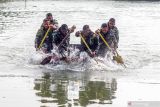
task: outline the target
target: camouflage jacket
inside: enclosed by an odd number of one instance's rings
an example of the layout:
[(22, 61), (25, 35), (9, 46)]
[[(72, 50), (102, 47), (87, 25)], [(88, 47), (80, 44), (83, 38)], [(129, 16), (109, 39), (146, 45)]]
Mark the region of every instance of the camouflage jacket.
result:
[(60, 46), (59, 45), (66, 36), (68, 36), (63, 42), (61, 46), (59, 47), (65, 48), (63, 49), (67, 50), (67, 48), (69, 45), (70, 40), (70, 36), (68, 35), (64, 36), (60, 31), (61, 30), (56, 30), (58, 31), (54, 31), (52, 34), (53, 38), (53, 42), (56, 46)]
[[(48, 30), (45, 30), (42, 26), (38, 31), (36, 35), (35, 42), (35, 46), (37, 46), (37, 48), (40, 44), (47, 31)], [(51, 45), (51, 49), (52, 47), (52, 43), (53, 39), (52, 34), (52, 30), (50, 30), (46, 38), (45, 39), (43, 45), (45, 43), (47, 45)]]
[[(88, 35), (84, 37), (83, 32), (84, 31), (80, 31), (82, 35), (89, 47), (92, 51), (93, 52), (97, 50), (98, 48), (98, 37), (91, 31)], [(80, 51), (87, 51), (88, 50), (86, 46), (82, 40), (81, 38), (81, 47)], [(79, 35), (77, 31), (76, 34), (77, 37)]]
[(117, 28), (118, 27), (113, 27), (115, 28), (109, 29), (108, 33), (109, 37), (109, 39), (114, 41), (114, 42), (118, 44), (119, 42), (119, 32)]

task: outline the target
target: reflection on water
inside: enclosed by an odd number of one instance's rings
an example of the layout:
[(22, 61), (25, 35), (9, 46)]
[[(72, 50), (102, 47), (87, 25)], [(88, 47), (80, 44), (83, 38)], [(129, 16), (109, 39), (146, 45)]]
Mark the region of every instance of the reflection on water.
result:
[(65, 107), (80, 106), (84, 106), (84, 107), (90, 104), (97, 104), (95, 103), (102, 104), (112, 104), (112, 99), (116, 98), (115, 97), (114, 94), (117, 89), (117, 84), (116, 79), (112, 78), (111, 80), (106, 79), (104, 80), (99, 79), (93, 80), (89, 79), (89, 73), (85, 73), (79, 74), (80, 73), (75, 74), (67, 72), (63, 72), (65, 73), (44, 73), (44, 75), (40, 78), (35, 79), (35, 83), (34, 90), (37, 90), (36, 95), (40, 97), (42, 105), (45, 106), (50, 103), (54, 103), (58, 105), (58, 106)]

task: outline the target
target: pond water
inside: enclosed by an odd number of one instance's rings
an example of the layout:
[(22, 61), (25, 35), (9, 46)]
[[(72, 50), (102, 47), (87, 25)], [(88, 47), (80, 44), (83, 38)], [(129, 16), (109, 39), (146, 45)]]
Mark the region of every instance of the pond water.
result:
[[(26, 2), (17, 0), (0, 1), (0, 76), (0, 106), (3, 107), (67, 107), (79, 106), (86, 107), (127, 107), (128, 101), (159, 101), (160, 99), (159, 93), (160, 85), (160, 66), (159, 68), (160, 60), (160, 41), (159, 37), (160, 17), (160, 2), (128, 1), (64, 1), (40, 0), (42, 1), (34, 0), (27, 0)], [(100, 27), (102, 23), (107, 22), (113, 16), (116, 20), (116, 26), (118, 27), (120, 34), (119, 52), (121, 56), (123, 56), (127, 68), (105, 69), (95, 69), (83, 71), (60, 70), (48, 69), (42, 66), (30, 64), (28, 60), (35, 53), (34, 44), (35, 35), (41, 24), (47, 12), (51, 12), (60, 25), (64, 23), (68, 24), (69, 26), (76, 25), (78, 30), (81, 30), (84, 24), (89, 24), (93, 31)], [(71, 43), (78, 43), (79, 39), (71, 35)], [(96, 64), (92, 65), (96, 67)]]

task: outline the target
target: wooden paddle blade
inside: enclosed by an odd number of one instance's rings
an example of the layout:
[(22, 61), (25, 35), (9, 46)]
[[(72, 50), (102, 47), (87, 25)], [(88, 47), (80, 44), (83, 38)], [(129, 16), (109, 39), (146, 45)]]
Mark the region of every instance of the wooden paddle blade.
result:
[(113, 61), (114, 59), (117, 63), (124, 64), (124, 62), (121, 56), (117, 55), (119, 56), (113, 56)]
[(39, 64), (43, 65), (47, 64), (51, 61), (52, 57), (53, 56), (49, 56), (47, 57)]
[(118, 63), (122, 65), (126, 68), (128, 67), (124, 64), (124, 62), (121, 56), (117, 55), (119, 56), (113, 56), (113, 60), (114, 60)]

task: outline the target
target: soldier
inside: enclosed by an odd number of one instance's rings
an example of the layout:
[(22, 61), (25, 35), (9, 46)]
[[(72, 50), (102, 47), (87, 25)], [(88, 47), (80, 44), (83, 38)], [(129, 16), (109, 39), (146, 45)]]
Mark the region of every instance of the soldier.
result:
[(119, 36), (118, 30), (116, 26), (115, 25), (115, 19), (113, 18), (111, 18), (108, 23), (104, 23), (101, 25), (101, 29), (99, 29), (95, 31), (97, 35), (98, 33), (99, 37), (99, 45), (98, 52), (98, 56), (105, 57), (106, 54), (109, 49), (107, 45), (106, 47), (106, 45), (99, 34), (100, 33), (103, 37), (106, 42), (107, 42), (110, 47), (114, 49), (118, 48)]
[[(98, 46), (98, 39), (96, 34), (93, 34), (95, 33), (91, 31), (89, 25), (85, 25), (84, 24), (83, 29), (82, 31), (77, 31), (75, 35), (77, 37), (79, 37), (81, 35), (84, 39), (88, 46), (89, 46), (90, 50), (88, 49), (86, 45), (82, 39), (81, 37), (81, 41), (80, 52), (85, 51), (90, 55), (88, 56), (94, 57), (96, 55)], [(90, 51), (91, 49), (91, 53)]]
[(118, 29), (115, 25), (115, 19), (114, 18), (110, 18), (108, 24), (108, 31), (110, 39), (111, 40), (113, 44), (111, 44), (111, 47), (115, 48), (114, 49), (118, 48), (119, 38), (119, 33)]
[[(36, 35), (35, 42), (35, 46), (36, 50), (42, 49), (42, 51), (46, 53), (50, 53), (53, 48), (52, 42), (53, 40), (52, 32), (53, 26), (54, 25), (50, 24), (50, 22), (46, 19), (44, 19), (42, 26), (38, 31)], [(50, 27), (50, 29), (46, 37), (45, 39), (44, 37), (47, 32), (47, 30), (49, 29)], [(42, 47), (40, 47), (40, 45), (42, 41), (43, 37), (44, 38), (44, 42), (42, 43)]]
[(98, 54), (97, 52), (98, 56), (105, 57), (106, 53), (108, 50), (108, 48), (100, 36), (99, 33), (101, 34), (107, 43), (109, 43), (108, 29), (108, 25), (105, 23), (104, 22), (101, 26), (101, 29), (99, 29), (95, 31), (98, 36), (99, 34), (99, 41)]
[(64, 58), (66, 58), (66, 56), (65, 52), (69, 51), (68, 50), (68, 48), (70, 40), (70, 33), (74, 32), (74, 31), (76, 27), (76, 26), (73, 25), (71, 28), (67, 28), (69, 27), (65, 24), (62, 24), (60, 28), (56, 31), (52, 33), (53, 39), (53, 43), (58, 47), (58, 51), (60, 55)]

